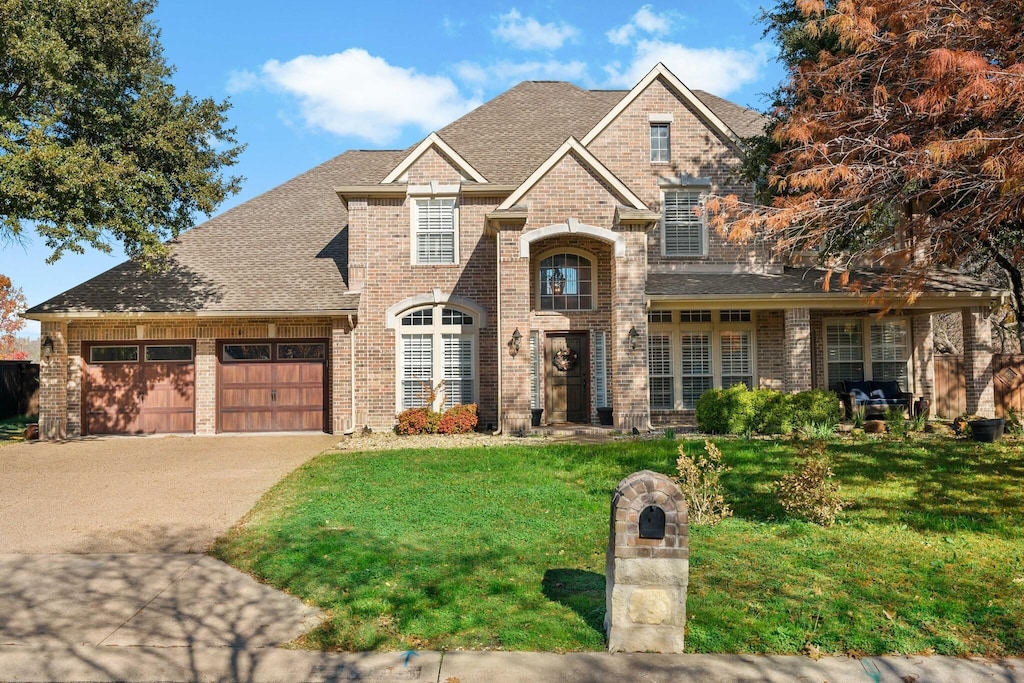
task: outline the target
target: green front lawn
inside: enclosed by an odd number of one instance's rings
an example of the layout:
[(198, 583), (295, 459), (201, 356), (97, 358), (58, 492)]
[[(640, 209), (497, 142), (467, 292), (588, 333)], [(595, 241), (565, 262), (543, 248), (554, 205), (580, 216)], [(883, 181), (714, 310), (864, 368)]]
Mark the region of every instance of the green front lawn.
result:
[[(492, 648), (532, 650), (594, 650), (603, 649), (604, 567), (611, 491), (624, 475), (643, 468), (672, 473), (677, 444), (663, 440), (580, 446), (563, 445), (327, 454), (308, 464), (273, 489), (244, 522), (215, 547), (216, 556), (329, 611), (330, 619), (303, 644), (325, 649)], [(806, 651), (864, 653), (1023, 654), (1024, 640), (1024, 456), (1021, 445), (986, 445), (938, 440), (836, 442), (829, 448), (844, 497), (852, 504), (828, 530), (786, 518), (771, 494), (771, 485), (790, 465), (796, 449), (788, 442), (718, 441), (731, 472), (724, 478), (736, 515), (714, 528), (692, 528), (687, 649), (696, 652), (792, 653)], [(687, 441), (687, 449), (702, 449), (703, 441)]]

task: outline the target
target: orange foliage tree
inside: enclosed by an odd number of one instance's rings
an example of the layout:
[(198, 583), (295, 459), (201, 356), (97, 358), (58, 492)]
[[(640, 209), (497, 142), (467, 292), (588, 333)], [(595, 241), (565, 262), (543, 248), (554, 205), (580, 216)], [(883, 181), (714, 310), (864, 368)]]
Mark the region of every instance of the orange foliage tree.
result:
[(16, 348), (16, 333), (24, 327), (25, 322), (18, 315), (25, 310), (26, 304), (25, 298), (20, 288), (13, 287), (11, 280), (7, 276), (0, 274), (0, 359), (13, 359), (18, 350)]
[(861, 284), (848, 274), (853, 264), (875, 263), (885, 268), (884, 291), (913, 302), (927, 273), (944, 267), (972, 273), (1001, 272), (1011, 296), (1018, 334), (1024, 335), (1024, 45), (1024, 11), (1020, 0), (806, 0), (787, 3), (796, 10), (800, 36), (813, 42), (819, 36), (821, 49), (807, 52), (788, 64), (789, 78), (777, 94), (776, 122), (770, 132), (774, 151), (764, 168), (764, 179), (773, 198), (766, 206), (743, 203), (734, 196), (713, 198), (707, 203), (712, 225), (735, 240), (770, 237), (782, 251), (816, 249), (841, 286), (856, 290)]

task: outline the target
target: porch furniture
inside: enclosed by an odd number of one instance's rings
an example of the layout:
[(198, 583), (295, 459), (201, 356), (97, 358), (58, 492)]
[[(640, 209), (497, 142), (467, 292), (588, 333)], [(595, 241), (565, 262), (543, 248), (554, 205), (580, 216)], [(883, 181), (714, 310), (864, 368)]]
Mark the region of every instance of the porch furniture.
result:
[(884, 415), (889, 408), (897, 407), (909, 412), (913, 398), (911, 393), (902, 391), (895, 380), (887, 381), (841, 381), (838, 386), (838, 392), (848, 418), (859, 407), (864, 407), (865, 416), (878, 415)]

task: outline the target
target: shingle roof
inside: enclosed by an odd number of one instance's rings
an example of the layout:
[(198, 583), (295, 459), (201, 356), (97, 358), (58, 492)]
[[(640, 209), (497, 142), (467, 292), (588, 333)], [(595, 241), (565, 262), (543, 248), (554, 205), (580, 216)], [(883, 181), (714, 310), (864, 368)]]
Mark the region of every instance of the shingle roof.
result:
[[(738, 273), (653, 273), (648, 276), (646, 290), (647, 296), (688, 298), (741, 296), (804, 295), (827, 298), (850, 297), (852, 293), (840, 289), (835, 281), (830, 292), (825, 292), (822, 286), (825, 275), (825, 270), (813, 268), (787, 268), (780, 274)], [(998, 291), (996, 286), (958, 273), (943, 271), (937, 271), (924, 282), (923, 293), (928, 295), (971, 294), (985, 295)], [(881, 282), (884, 274), (878, 271), (863, 270), (851, 274), (851, 278), (865, 282), (864, 292), (878, 291), (877, 283)]]
[[(163, 272), (147, 273), (129, 261), (28, 310), (27, 315), (61, 312), (252, 312), (338, 310), (356, 309), (358, 298), (347, 290), (347, 211), (333, 189), (343, 185), (377, 185), (414, 147), (402, 151), (349, 151), (182, 234), (173, 245), (171, 267)], [(629, 91), (584, 90), (567, 82), (534, 82), (519, 84), (439, 131), (439, 136), (494, 184), (520, 184), (569, 137), (583, 138)], [(701, 91), (693, 92), (741, 136), (758, 114)]]
[(401, 159), (402, 151), (351, 151), (339, 156), (182, 234), (172, 246), (173, 259), (167, 271), (147, 273), (128, 261), (27, 311), (28, 315), (55, 312), (241, 312), (355, 310), (359, 297), (347, 291), (347, 212), (332, 188), (341, 183), (354, 180), (363, 182), (382, 175)]

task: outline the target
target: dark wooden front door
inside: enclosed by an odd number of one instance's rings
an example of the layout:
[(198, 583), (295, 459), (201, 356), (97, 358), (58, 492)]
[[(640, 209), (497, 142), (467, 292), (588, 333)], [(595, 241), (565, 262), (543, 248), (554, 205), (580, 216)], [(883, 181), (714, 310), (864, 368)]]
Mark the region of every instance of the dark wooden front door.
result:
[[(545, 341), (545, 411), (547, 422), (552, 423), (568, 422), (573, 423), (590, 423), (589, 398), (587, 380), (589, 376), (589, 347), (587, 333), (577, 333), (547, 333)], [(561, 369), (557, 364), (559, 352), (567, 347), (575, 353), (576, 359), (565, 369)]]
[[(218, 349), (220, 361), (219, 375), (219, 430), (223, 432), (307, 431), (323, 431), (325, 423), (324, 383), (325, 377), (325, 343), (319, 340), (296, 342), (264, 341), (220, 344)], [(252, 357), (232, 358), (232, 352), (237, 349), (244, 352)]]

